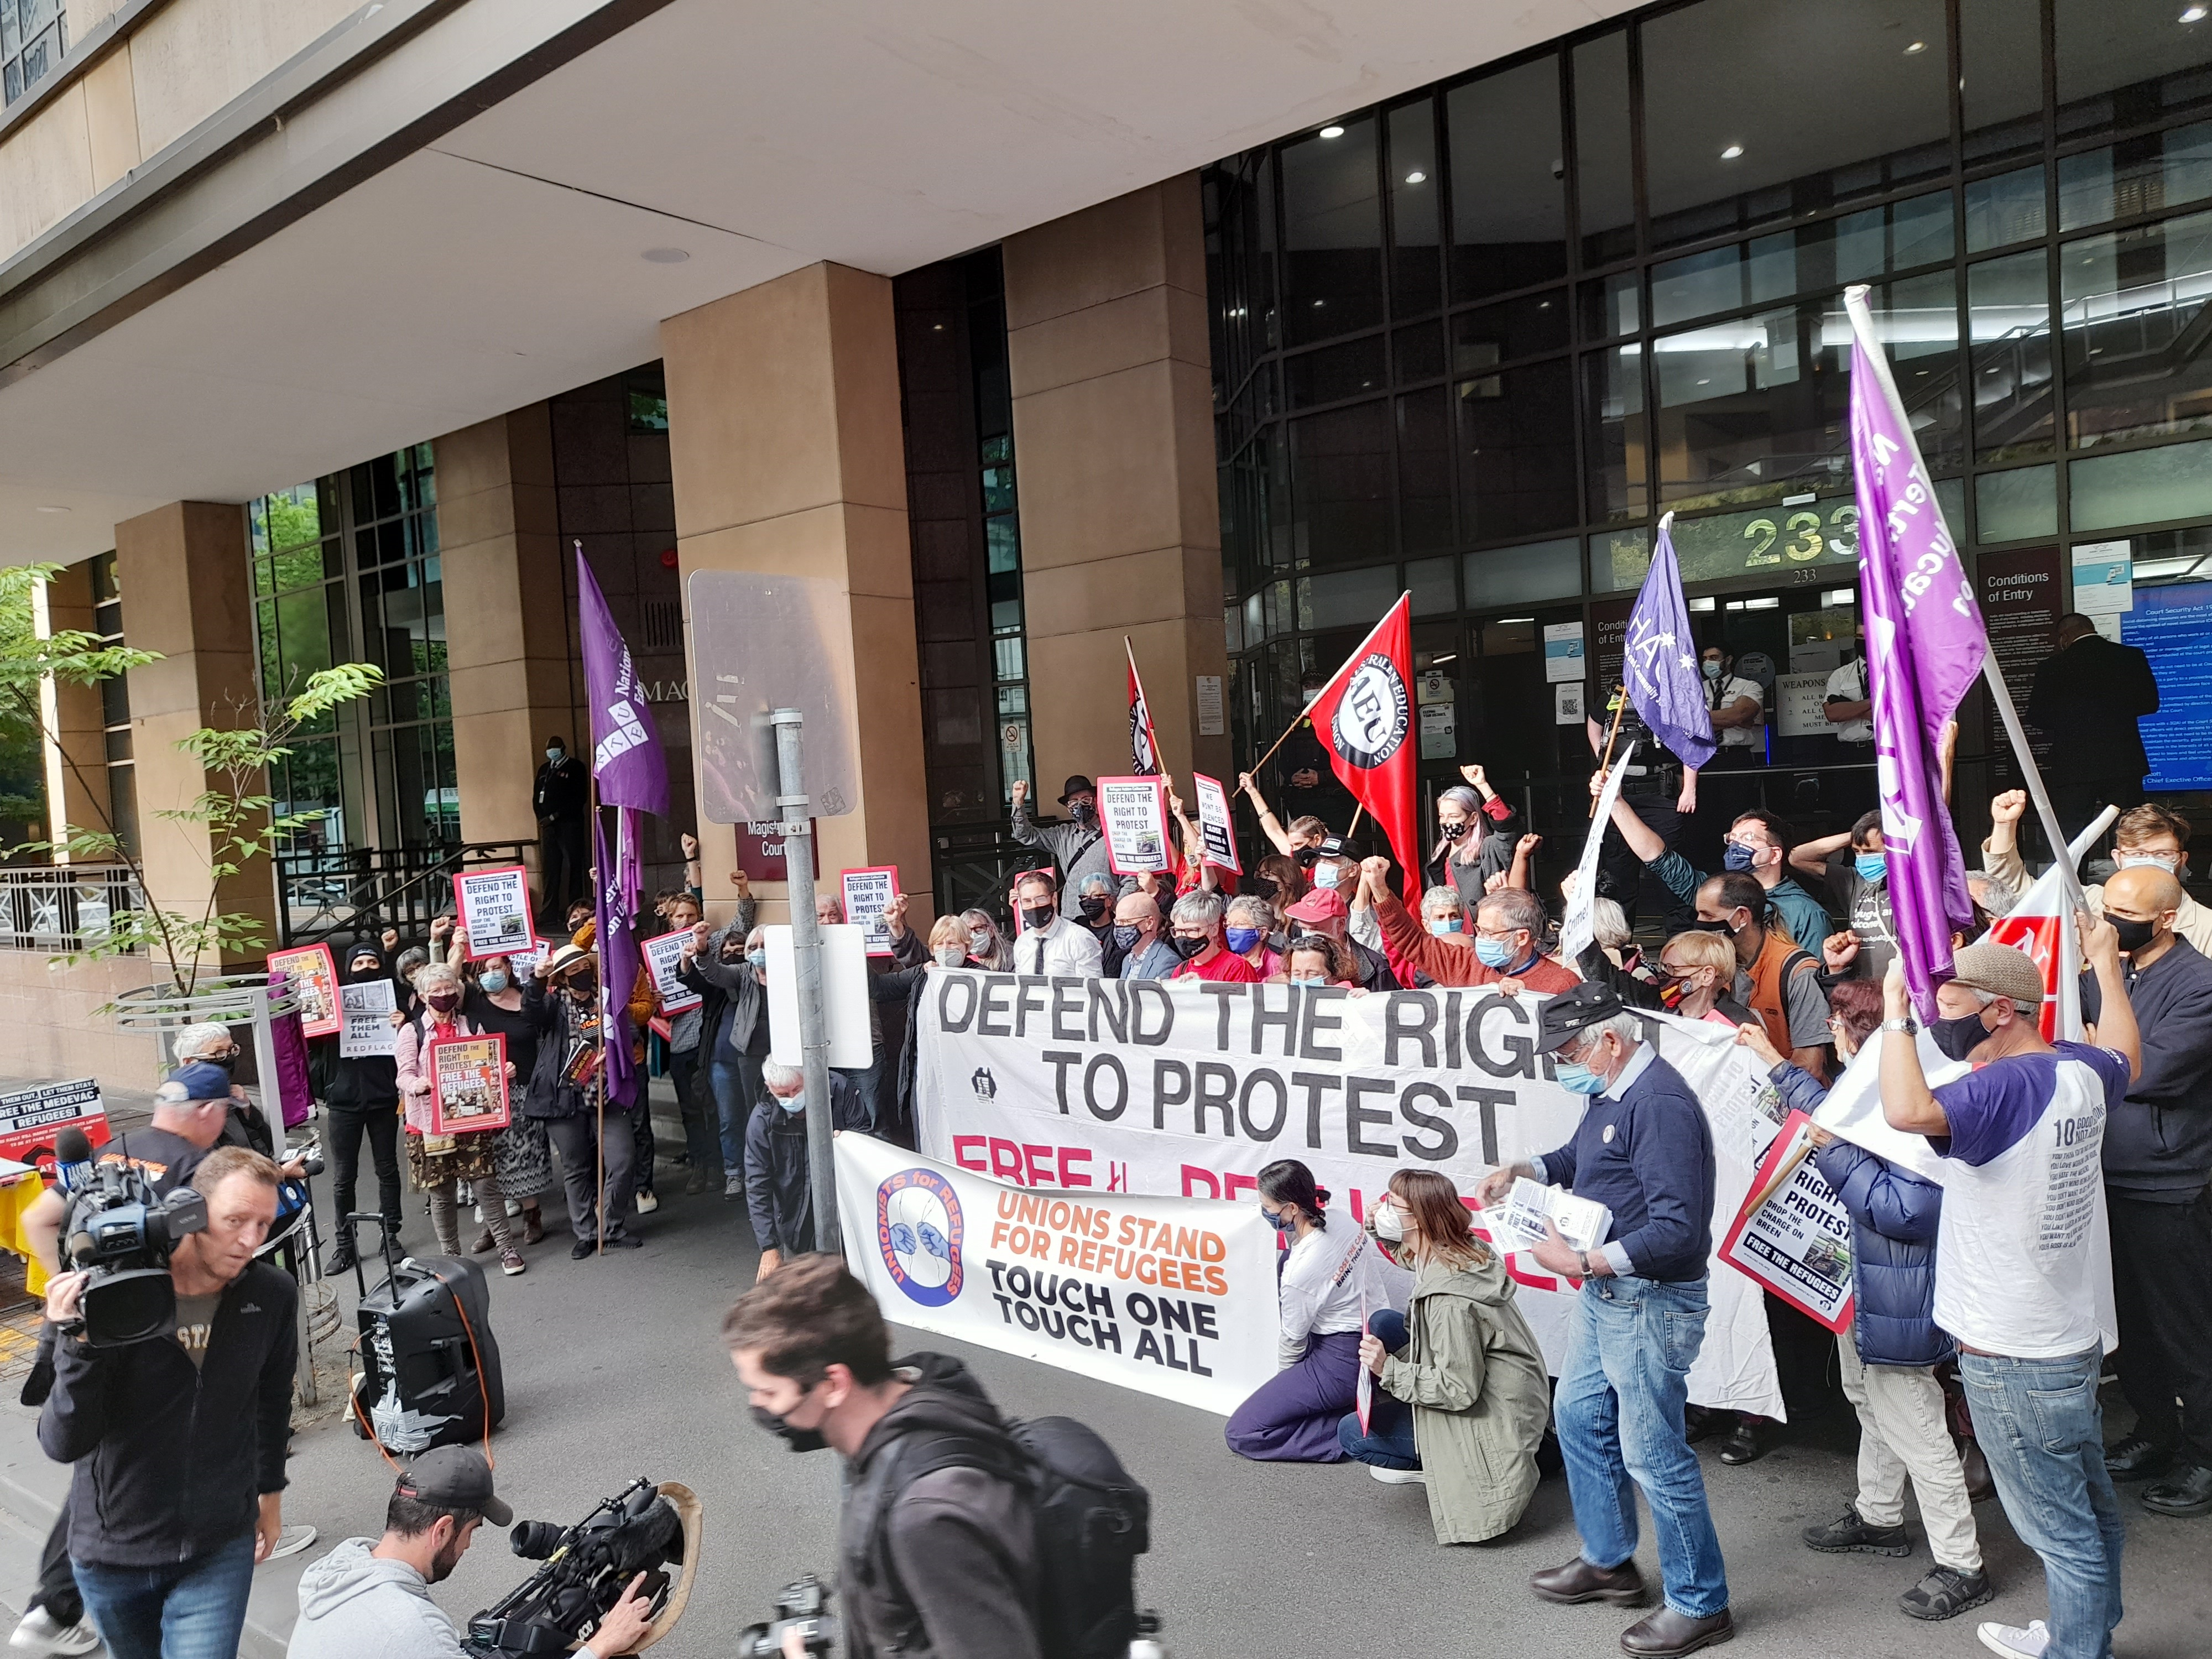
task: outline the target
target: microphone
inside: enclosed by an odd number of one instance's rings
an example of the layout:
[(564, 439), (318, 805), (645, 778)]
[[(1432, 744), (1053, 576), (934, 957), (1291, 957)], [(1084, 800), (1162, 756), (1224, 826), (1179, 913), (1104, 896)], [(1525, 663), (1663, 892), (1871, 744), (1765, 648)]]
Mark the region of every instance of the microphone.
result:
[(84, 1131), (72, 1127), (62, 1129), (56, 1138), (54, 1152), (58, 1180), (64, 1192), (75, 1192), (92, 1184), (94, 1150)]

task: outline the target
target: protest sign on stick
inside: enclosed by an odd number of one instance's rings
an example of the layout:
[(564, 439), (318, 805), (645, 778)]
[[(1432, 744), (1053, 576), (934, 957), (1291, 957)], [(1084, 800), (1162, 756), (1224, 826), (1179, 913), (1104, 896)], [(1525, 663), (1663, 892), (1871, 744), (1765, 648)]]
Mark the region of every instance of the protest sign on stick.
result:
[(1792, 1113), (1776, 1138), (1723, 1244), (1720, 1258), (1832, 1332), (1850, 1328), (1855, 1308), (1850, 1217), (1812, 1159), (1813, 1121), (1801, 1111)]
[(866, 956), (888, 957), (893, 954), (890, 934), (884, 914), (898, 891), (898, 872), (896, 866), (846, 869), (840, 876), (843, 912), (847, 923), (862, 928)]
[(1108, 845), (1109, 865), (1116, 875), (1164, 872), (1171, 868), (1170, 835), (1164, 782), (1158, 777), (1100, 778), (1097, 781), (1096, 796), (1100, 827)]
[(326, 943), (281, 950), (269, 953), (266, 961), (270, 973), (285, 973), (297, 1000), (303, 1036), (313, 1037), (336, 1034), (342, 1029), (337, 976), (331, 951)]
[(1236, 873), (1242, 873), (1227, 793), (1221, 783), (1212, 776), (1194, 772), (1193, 790), (1206, 860)]
[(390, 1056), (396, 1052), (396, 1031), (391, 1018), (396, 1009), (396, 988), (392, 980), (380, 975), (372, 979), (346, 983), (338, 988), (343, 1029), (340, 1032), (339, 1058), (345, 1059)]
[(467, 955), (471, 960), (526, 951), (535, 944), (526, 869), (519, 866), (457, 872), (453, 878), (458, 925), (465, 932)]
[(662, 1016), (673, 1016), (702, 1006), (702, 995), (683, 983), (678, 975), (683, 963), (684, 945), (696, 937), (691, 929), (682, 929), (641, 941), (640, 950), (660, 1000)]

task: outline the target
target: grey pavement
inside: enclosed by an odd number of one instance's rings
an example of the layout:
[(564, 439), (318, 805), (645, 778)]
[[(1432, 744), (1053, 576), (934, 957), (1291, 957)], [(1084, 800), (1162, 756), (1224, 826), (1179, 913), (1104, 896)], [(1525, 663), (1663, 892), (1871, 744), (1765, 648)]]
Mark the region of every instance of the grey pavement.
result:
[[(562, 1230), (529, 1252), (530, 1273), (513, 1280), (492, 1273), (494, 1322), (506, 1365), (507, 1418), (493, 1443), (499, 1489), (521, 1516), (568, 1522), (639, 1474), (688, 1483), (705, 1504), (702, 1560), (690, 1609), (659, 1654), (685, 1659), (723, 1654), (740, 1626), (767, 1616), (774, 1591), (802, 1571), (832, 1572), (840, 1465), (833, 1452), (794, 1455), (752, 1425), (716, 1331), (727, 1302), (751, 1279), (757, 1256), (738, 1203), (682, 1194), (683, 1172), (662, 1166), (663, 1208), (638, 1224), (646, 1248), (572, 1263)], [(1009, 1413), (1081, 1417), (1103, 1433), (1153, 1495), (1153, 1548), (1139, 1568), (1142, 1600), (1163, 1612), (1169, 1650), (1182, 1657), (1385, 1653), (1400, 1659), (1486, 1653), (1609, 1656), (1634, 1613), (1538, 1604), (1524, 1588), (1528, 1574), (1577, 1550), (1564, 1481), (1546, 1480), (1522, 1523), (1502, 1543), (1443, 1550), (1434, 1544), (1420, 1487), (1380, 1486), (1358, 1468), (1254, 1465), (1226, 1451), (1218, 1417), (946, 1340), (902, 1329), (900, 1351), (932, 1346), (965, 1357)], [(1851, 1460), (1832, 1437), (1801, 1438), (1740, 1469), (1703, 1458), (1741, 1631), (1730, 1653), (1806, 1659), (1903, 1659), (1980, 1653), (1972, 1626), (1991, 1615), (2021, 1625), (2045, 1611), (2040, 1571), (1991, 1502), (1977, 1511), (1999, 1596), (1992, 1607), (1935, 1626), (1906, 1620), (1893, 1601), (1929, 1565), (1923, 1546), (1911, 1560), (1814, 1555), (1797, 1540), (1800, 1528), (1840, 1514), (1852, 1486)], [(285, 1519), (313, 1522), (322, 1534), (305, 1556), (262, 1568), (244, 1651), (252, 1659), (274, 1659), (289, 1628), (298, 1575), (340, 1537), (377, 1532), (392, 1472), (343, 1421), (324, 1420), (298, 1435)], [(2122, 1659), (2202, 1659), (2212, 1648), (2212, 1519), (2180, 1522), (2146, 1515), (2129, 1495), (2128, 1618), (2114, 1646)], [(19, 1607), (64, 1472), (39, 1455), (30, 1413), (11, 1402), (0, 1408), (0, 1601)], [(518, 1583), (529, 1571), (489, 1528), (435, 1597), (461, 1620)], [(427, 1219), (410, 1195), (407, 1244), (429, 1249)], [(1648, 1535), (1640, 1559), (1656, 1575)]]

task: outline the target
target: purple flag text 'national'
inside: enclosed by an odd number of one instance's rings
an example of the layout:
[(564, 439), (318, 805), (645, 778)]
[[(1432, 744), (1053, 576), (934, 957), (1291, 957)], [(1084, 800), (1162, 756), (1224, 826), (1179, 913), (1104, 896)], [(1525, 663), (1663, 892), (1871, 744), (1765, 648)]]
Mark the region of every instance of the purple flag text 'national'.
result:
[(1624, 684), (1632, 705), (1659, 741), (1692, 769), (1703, 768), (1711, 761), (1717, 748), (1699, 659), (1682, 591), (1678, 560), (1666, 520), (1662, 519), (1657, 535), (1655, 553), (1627, 625), (1623, 667)]
[(1923, 1019), (1934, 1017), (1934, 986), (1953, 974), (1952, 932), (1972, 926), (1963, 858), (1943, 790), (1940, 757), (1945, 728), (1982, 668), (1988, 647), (1984, 626), (1873, 328), (1863, 286), (1844, 295), (1854, 332), (1850, 386), (1850, 439), (1859, 518), (1861, 591), (1888, 890), (1904, 975)]

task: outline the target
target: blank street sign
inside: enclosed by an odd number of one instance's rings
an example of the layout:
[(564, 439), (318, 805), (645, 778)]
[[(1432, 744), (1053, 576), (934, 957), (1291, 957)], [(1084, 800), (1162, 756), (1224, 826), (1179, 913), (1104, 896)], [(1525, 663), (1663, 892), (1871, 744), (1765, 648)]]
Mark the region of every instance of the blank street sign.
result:
[(781, 818), (775, 735), (768, 716), (777, 707), (797, 708), (803, 715), (803, 781), (811, 798), (810, 817), (835, 817), (854, 811), (858, 798), (854, 677), (848, 599), (841, 585), (827, 579), (698, 570), (689, 580), (693, 653), (693, 703), (701, 759), (703, 817), (715, 824)]

